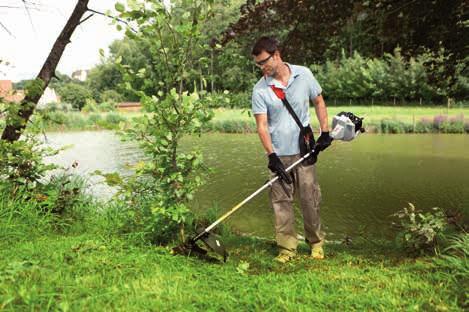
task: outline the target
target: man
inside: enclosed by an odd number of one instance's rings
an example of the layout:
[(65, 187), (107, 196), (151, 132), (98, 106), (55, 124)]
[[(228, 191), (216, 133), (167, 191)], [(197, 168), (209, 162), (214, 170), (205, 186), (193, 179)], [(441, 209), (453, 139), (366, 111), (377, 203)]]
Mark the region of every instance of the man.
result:
[(299, 193), (300, 205), (303, 214), (305, 237), (307, 242), (311, 248), (311, 257), (315, 259), (324, 259), (324, 254), (322, 246), (324, 241), (324, 234), (321, 230), (319, 208), (321, 193), (316, 177), (314, 164), (303, 163), (287, 174), (284, 169), (300, 158), (300, 146), (299, 142), (300, 128), (281, 100), (276, 93), (275, 88), (282, 89), (289, 103), (304, 127), (308, 126), (310, 122), (309, 113), (309, 101), (314, 102), (315, 110), (320, 126), (321, 134), (315, 145), (316, 149), (323, 150), (329, 146), (332, 140), (329, 135), (328, 120), (326, 105), (321, 94), (322, 90), (310, 70), (306, 67), (293, 65), (283, 62), (279, 49), (279, 42), (274, 37), (261, 37), (255, 44), (252, 50), (253, 59), (257, 66), (261, 68), (263, 76), (253, 88), (252, 103), (252, 110), (256, 120), (258, 134), (268, 157), (268, 167), (271, 171), (271, 176), (279, 175), (280, 181), (273, 184), (270, 193), (270, 197), (275, 216), (276, 241), (279, 249), (279, 253), (275, 260), (282, 263), (288, 262), (295, 256), (298, 243), (297, 235), (294, 227), (295, 221), (292, 203), (294, 194)]

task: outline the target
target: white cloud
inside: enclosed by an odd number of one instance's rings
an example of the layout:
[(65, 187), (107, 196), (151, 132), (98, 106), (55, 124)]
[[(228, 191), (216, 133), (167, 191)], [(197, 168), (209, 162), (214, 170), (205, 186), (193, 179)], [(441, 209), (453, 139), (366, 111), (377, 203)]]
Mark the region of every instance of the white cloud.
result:
[[(24, 7), (22, 0), (0, 0), (0, 22), (14, 35), (12, 36), (0, 26), (0, 60), (9, 61), (12, 65), (0, 67), (0, 79), (9, 79), (15, 81), (34, 78), (40, 70), (54, 43), (75, 7), (77, 0), (27, 0), (32, 24)], [(122, 37), (122, 33), (117, 31), (114, 25), (110, 25), (111, 19), (95, 14), (92, 18), (78, 26), (65, 50), (57, 69), (61, 72), (69, 74), (78, 69), (88, 69), (99, 63), (100, 57), (99, 52), (100, 48), (106, 49), (113, 40)], [(88, 7), (97, 11), (104, 12), (108, 10), (114, 10), (114, 5), (117, 0), (90, 0)], [(15, 8), (6, 8), (1, 6), (9, 6)]]

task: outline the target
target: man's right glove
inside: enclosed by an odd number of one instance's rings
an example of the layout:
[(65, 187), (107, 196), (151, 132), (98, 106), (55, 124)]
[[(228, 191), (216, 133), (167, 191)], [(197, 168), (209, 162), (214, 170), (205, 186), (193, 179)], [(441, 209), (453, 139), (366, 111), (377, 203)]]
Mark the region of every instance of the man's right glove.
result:
[(334, 139), (330, 136), (328, 131), (326, 132), (321, 132), (321, 134), (318, 139), (316, 143), (316, 148), (318, 148), (320, 152), (321, 151), (325, 150), (326, 148), (330, 146), (333, 140)]
[(269, 160), (268, 167), (272, 172), (277, 174), (281, 180), (285, 181), (286, 183), (291, 184), (292, 182), (291, 178), (285, 170), (284, 165), (276, 154), (277, 153), (272, 153), (268, 155)]

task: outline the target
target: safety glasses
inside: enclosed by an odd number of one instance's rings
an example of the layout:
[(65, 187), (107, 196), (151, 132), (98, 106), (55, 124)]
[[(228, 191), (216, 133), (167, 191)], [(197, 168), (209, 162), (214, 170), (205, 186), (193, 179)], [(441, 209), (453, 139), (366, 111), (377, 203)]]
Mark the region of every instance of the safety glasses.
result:
[(263, 60), (256, 62), (255, 61), (256, 65), (256, 66), (261, 67), (267, 63), (272, 57), (274, 55), (270, 54), (269, 57), (268, 57)]

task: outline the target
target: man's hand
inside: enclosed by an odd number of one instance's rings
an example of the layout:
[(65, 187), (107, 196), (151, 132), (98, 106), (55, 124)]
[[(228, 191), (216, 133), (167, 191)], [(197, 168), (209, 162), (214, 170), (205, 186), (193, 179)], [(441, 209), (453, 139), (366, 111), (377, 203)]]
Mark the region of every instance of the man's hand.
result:
[(310, 126), (309, 125), (306, 127), (304, 127), (302, 132), (300, 136), (299, 149), (300, 147), (300, 156), (303, 156), (310, 152), (310, 156), (302, 163), (305, 165), (312, 165), (316, 163), (317, 159), (317, 152), (319, 152), (320, 151), (314, 152), (316, 146), (313, 132)]
[(285, 181), (287, 183), (291, 185), (292, 181), (290, 177), (285, 170), (284, 165), (276, 154), (277, 153), (272, 153), (268, 155), (269, 160), (268, 167), (272, 172), (277, 174), (281, 180)]
[(321, 134), (318, 139), (316, 144), (316, 148), (320, 150), (318, 151), (322, 151), (324, 150), (331, 145), (333, 139), (334, 138), (330, 137), (328, 130), (327, 132), (321, 132)]

